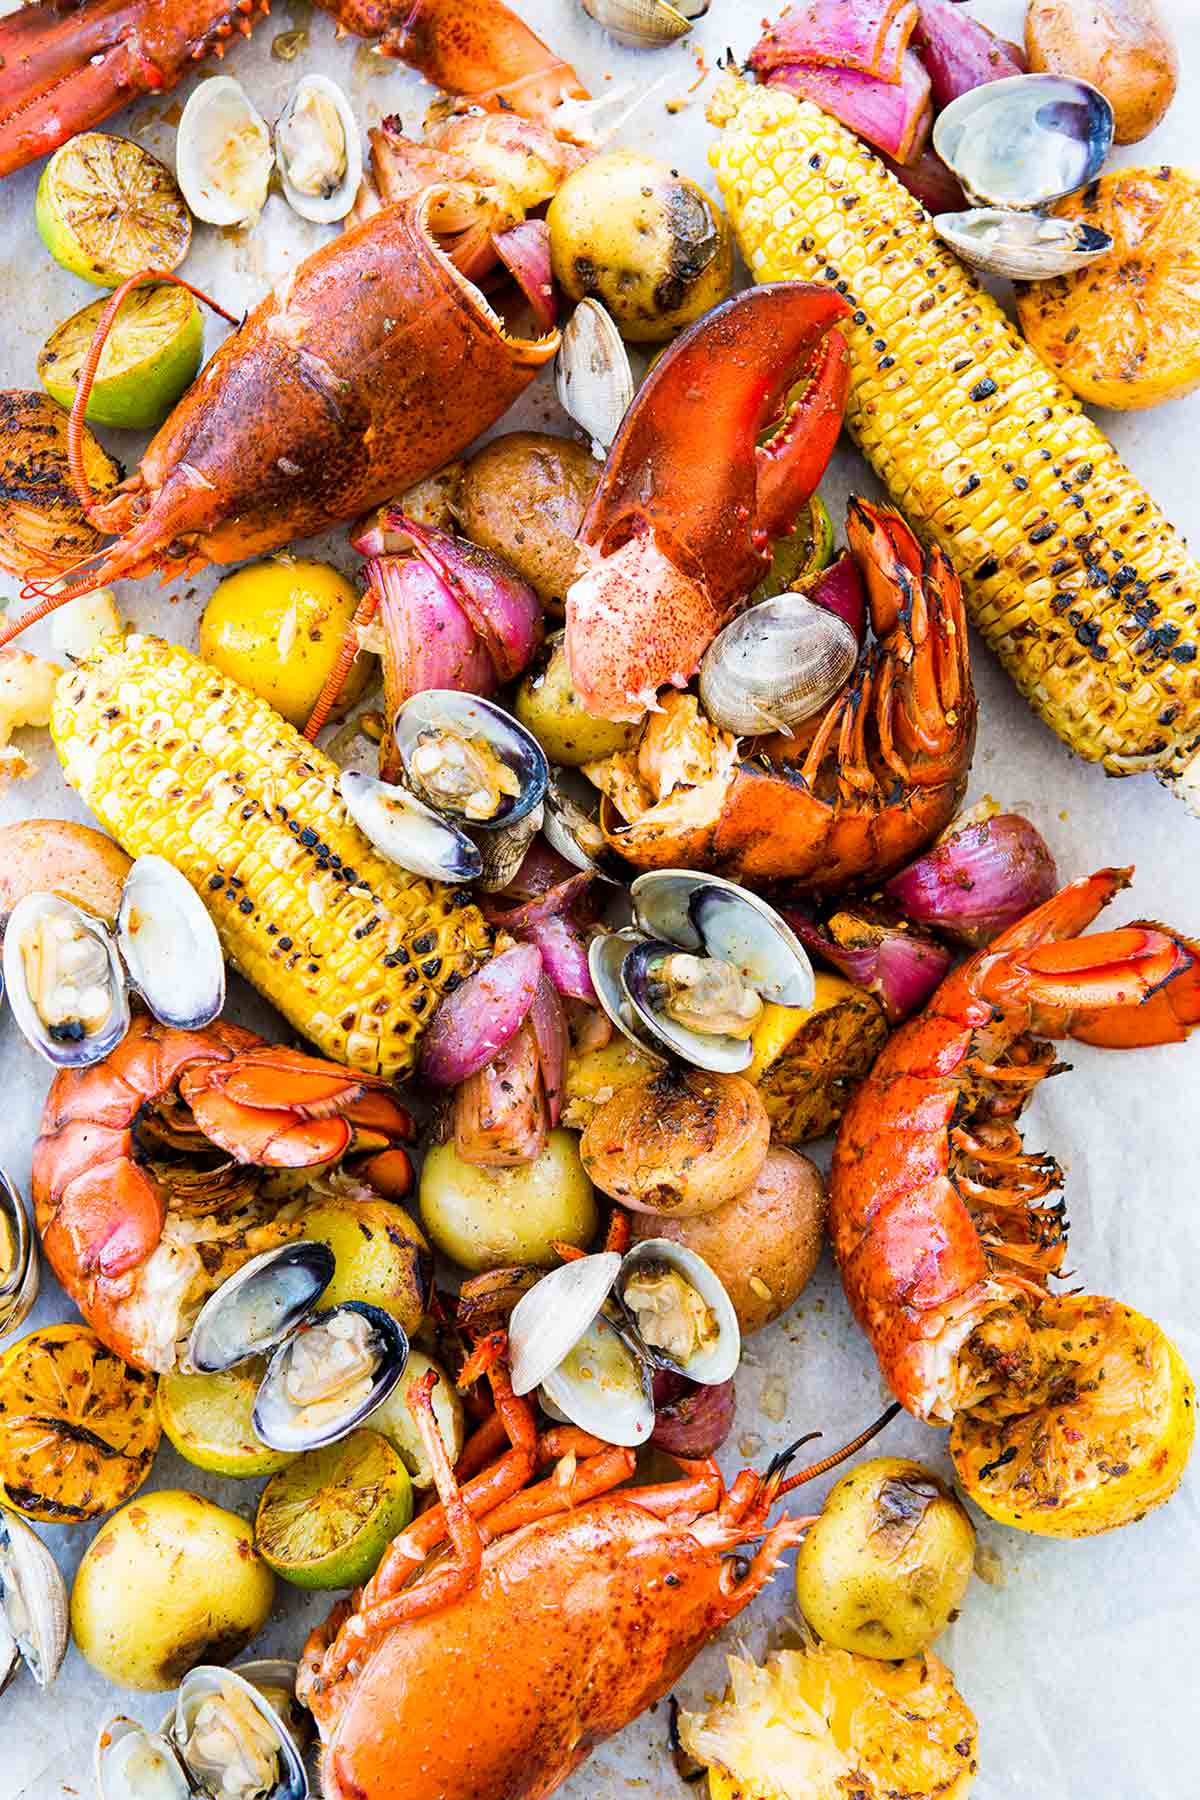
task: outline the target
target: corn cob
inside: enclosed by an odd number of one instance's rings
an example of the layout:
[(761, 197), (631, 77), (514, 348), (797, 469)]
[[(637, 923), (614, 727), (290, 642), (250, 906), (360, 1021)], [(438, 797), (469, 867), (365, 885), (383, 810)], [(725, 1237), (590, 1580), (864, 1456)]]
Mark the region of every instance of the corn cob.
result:
[(1200, 665), (1197, 661), (1200, 566), (1072, 394), (1028, 347), (994, 301), (938, 238), (925, 211), (852, 134), (810, 102), (729, 79), (715, 93), (709, 117), (727, 128), (709, 156), (746, 260), (757, 280), (803, 279), (837, 286), (855, 309), (845, 328), (853, 368), (847, 423), (851, 434), (914, 528), (946, 549), (963, 579), (973, 619), (1032, 705), (1073, 750), (1118, 775), (1153, 769), (1196, 803), (1200, 784)]
[(338, 768), (261, 700), (182, 649), (151, 636), (105, 639), (90, 660), (58, 682), (50, 729), (68, 781), (130, 856), (157, 852), (189, 879), (213, 917), (227, 957), (297, 1030), (333, 1059), (393, 1079), (410, 1071), (420, 1036), (440, 998), (488, 954), (490, 932), (467, 892), (408, 875), (378, 854), (350, 819), (337, 791)]

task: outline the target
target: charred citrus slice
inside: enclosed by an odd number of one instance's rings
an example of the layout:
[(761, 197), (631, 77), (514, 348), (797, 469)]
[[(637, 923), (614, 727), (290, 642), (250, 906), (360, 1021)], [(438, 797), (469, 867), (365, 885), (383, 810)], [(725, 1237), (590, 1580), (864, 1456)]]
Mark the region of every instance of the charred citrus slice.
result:
[(62, 1324), (34, 1331), (10, 1347), (0, 1361), (0, 1489), (6, 1502), (28, 1517), (58, 1524), (95, 1519), (124, 1503), (139, 1489), (149, 1472), (161, 1434), (155, 1402), (156, 1377), (129, 1367), (83, 1324)]
[[(66, 455), (67, 415), (45, 392), (17, 389), (0, 391), (0, 567), (23, 579), (58, 574), (99, 549), (106, 539), (88, 520), (74, 491)], [(101, 497), (120, 480), (120, 469), (85, 426), (82, 447), (84, 469), (92, 489)]]
[(256, 1547), (263, 1560), (280, 1576), (299, 1587), (317, 1589), (355, 1587), (370, 1578), (393, 1538), (410, 1523), (413, 1507), (410, 1478), (395, 1448), (377, 1431), (361, 1429), (340, 1441), (297, 1457), (268, 1483), (261, 1498), (255, 1528)]
[(888, 1035), (884, 1012), (875, 997), (836, 974), (817, 972), (813, 1003), (807, 1010), (767, 1004), (752, 1038), (753, 1060), (745, 1077), (759, 1088), (776, 1142), (795, 1146), (828, 1135), (840, 1119), (857, 1084), (866, 1074)]
[[(123, 298), (101, 354), (85, 413), (88, 422), (126, 429), (153, 429), (162, 423), (201, 365), (204, 326), (197, 302), (185, 289), (167, 283), (137, 287)], [(51, 333), (38, 357), (38, 374), (51, 397), (68, 410), (72, 405), (81, 368), (87, 358), (101, 314), (109, 301), (101, 298), (72, 315)]]
[(1195, 1428), (1195, 1390), (1186, 1367), (1167, 1335), (1152, 1321), (1111, 1298), (1070, 1296), (1042, 1303), (1043, 1328), (1060, 1340), (1055, 1354), (1067, 1361), (1047, 1399), (1016, 1416), (993, 1421), (976, 1414), (958, 1416), (951, 1430), (949, 1448), (962, 1488), (986, 1513), (1000, 1523), (1041, 1535), (1076, 1538), (1122, 1527), (1168, 1499), (1178, 1486), (1188, 1459)]
[(253, 1409), (265, 1368), (264, 1359), (254, 1358), (236, 1368), (217, 1373), (188, 1373), (175, 1369), (160, 1378), (157, 1391), (158, 1412), (163, 1431), (180, 1455), (204, 1471), (234, 1478), (251, 1478), (275, 1473), (294, 1460), (293, 1455), (270, 1448), (257, 1437), (252, 1424)]
[(1144, 408), (1189, 392), (1200, 383), (1200, 178), (1168, 166), (1120, 169), (1057, 205), (1056, 213), (1108, 231), (1115, 243), (1112, 252), (1072, 275), (1016, 286), (1020, 324), (1030, 345), (1084, 401), (1124, 411)]
[(729, 1658), (730, 1687), (724, 1699), (705, 1715), (682, 1715), (679, 1734), (687, 1753), (707, 1765), (710, 1800), (772, 1800), (783, 1794), (831, 1800), (965, 1800), (976, 1772), (977, 1726), (948, 1669), (933, 1653), (892, 1664), (815, 1643), (801, 1651), (781, 1651), (760, 1666), (736, 1657)]
[(183, 261), (190, 243), (191, 219), (173, 175), (163, 163), (132, 141), (99, 132), (85, 132), (71, 138), (54, 153), (44, 170), (37, 191), (35, 221), (48, 252), (67, 270), (100, 287), (114, 287), (129, 276), (150, 269), (171, 272)]

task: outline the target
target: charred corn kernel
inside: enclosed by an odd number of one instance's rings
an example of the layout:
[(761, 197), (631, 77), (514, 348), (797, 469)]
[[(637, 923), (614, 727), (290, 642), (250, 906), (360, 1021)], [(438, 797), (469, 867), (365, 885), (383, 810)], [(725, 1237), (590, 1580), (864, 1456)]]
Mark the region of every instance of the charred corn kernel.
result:
[(886, 1016), (874, 996), (837, 975), (821, 971), (816, 975), (814, 1001), (807, 1010), (768, 1004), (752, 1038), (753, 1059), (744, 1076), (758, 1088), (771, 1122), (774, 1141), (797, 1146), (827, 1135), (839, 1121), (858, 1082), (865, 1076), (887, 1036)]
[(349, 817), (337, 791), (337, 767), (259, 698), (182, 649), (156, 638), (138, 635), (106, 639), (89, 661), (62, 677), (57, 688), (50, 727), (67, 780), (129, 855), (159, 853), (181, 870), (207, 905), (229, 959), (299, 1032), (336, 1060), (395, 1079), (410, 1070), (421, 1034), (442, 995), (488, 955), (491, 933), (467, 892), (411, 876), (377, 854)]
[(973, 617), (1031, 704), (1074, 751), (1121, 775), (1147, 769), (1174, 778), (1194, 806), (1200, 795), (1200, 566), (1077, 400), (1024, 342), (1001, 309), (937, 237), (924, 210), (852, 134), (810, 102), (729, 79), (716, 90), (709, 117), (727, 128), (709, 156), (746, 260), (757, 280), (804, 279), (837, 287), (854, 309), (844, 328), (853, 363), (847, 427), (913, 527), (943, 546), (961, 574)]

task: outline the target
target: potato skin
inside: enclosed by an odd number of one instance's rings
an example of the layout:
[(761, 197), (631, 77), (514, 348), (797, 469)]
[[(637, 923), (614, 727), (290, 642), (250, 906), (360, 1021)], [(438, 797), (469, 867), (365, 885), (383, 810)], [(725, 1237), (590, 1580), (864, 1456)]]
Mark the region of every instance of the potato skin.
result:
[(599, 718), (587, 712), (572, 685), (562, 637), (558, 636), (546, 643), (542, 654), (524, 676), (517, 691), (514, 709), (518, 718), (539, 741), (552, 764), (575, 768), (632, 747), (641, 727), (635, 724), (623, 724)]
[(159, 1490), (133, 1500), (105, 1521), (80, 1562), (71, 1597), (71, 1631), (85, 1659), (116, 1685), (150, 1692), (174, 1688), (188, 1670), (200, 1663), (231, 1663), (265, 1624), (274, 1598), (275, 1577), (255, 1551), (252, 1527), (235, 1514), (185, 1490)]
[(769, 1147), (770, 1125), (758, 1091), (739, 1076), (669, 1068), (624, 1086), (598, 1109), (579, 1142), (583, 1164), (597, 1188), (633, 1211), (684, 1218), (713, 1210), (749, 1187), (759, 1174)]
[(585, 448), (569, 439), (536, 432), (514, 432), (495, 438), (469, 459), (465, 466), (454, 505), (461, 529), (472, 541), (504, 557), (535, 589), (543, 603), (559, 611), (576, 572), (576, 535), (602, 469)]
[(522, 1263), (550, 1269), (559, 1260), (552, 1246), (556, 1239), (585, 1249), (597, 1231), (598, 1215), (593, 1188), (582, 1166), (575, 1134), (559, 1128), (551, 1131), (545, 1151), (531, 1163), (507, 1168), (483, 1168), (460, 1159), (451, 1141), (433, 1146), (425, 1157), (420, 1184), (421, 1220), (435, 1247), (461, 1267), (475, 1273)]
[(693, 1250), (713, 1269), (731, 1298), (744, 1335), (758, 1331), (782, 1315), (797, 1300), (817, 1266), (822, 1248), (827, 1200), (823, 1178), (813, 1162), (791, 1150), (778, 1146), (770, 1149), (756, 1180), (749, 1189), (706, 1214), (685, 1218), (664, 1218), (643, 1214), (632, 1214), (632, 1241), (662, 1236)]
[(112, 925), (118, 911), (124, 882), (131, 866), (130, 858), (109, 838), (95, 829), (66, 820), (34, 820), (22, 821), (0, 829), (0, 920), (5, 919), (23, 896), (36, 891), (51, 892), (70, 899), (89, 912)]
[(1088, 81), (1106, 96), (1114, 110), (1116, 142), (1123, 144), (1138, 142), (1156, 127), (1172, 102), (1178, 81), (1178, 55), (1168, 27), (1156, 0), (1030, 0), (1025, 23), (1025, 42), (1031, 72), (1047, 71)]
[(623, 336), (634, 343), (662, 343), (727, 297), (732, 285), (732, 239), (726, 219), (700, 187), (657, 159), (630, 151), (614, 151), (588, 159), (561, 187), (548, 208), (553, 274), (573, 301), (592, 295), (608, 309)]
[(823, 1640), (849, 1652), (891, 1660), (919, 1655), (945, 1628), (963, 1598), (973, 1566), (975, 1533), (964, 1508), (931, 1471), (906, 1458), (879, 1457), (855, 1465), (830, 1491), (819, 1518), (802, 1543), (796, 1566), (796, 1596), (804, 1616)]

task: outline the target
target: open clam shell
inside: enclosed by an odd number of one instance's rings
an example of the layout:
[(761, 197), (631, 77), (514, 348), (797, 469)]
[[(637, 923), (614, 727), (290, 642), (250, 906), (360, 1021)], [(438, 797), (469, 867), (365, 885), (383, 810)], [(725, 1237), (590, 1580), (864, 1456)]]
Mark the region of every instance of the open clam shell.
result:
[(990, 82), (962, 94), (941, 112), (934, 129), (933, 148), (957, 177), (969, 199), (977, 206), (1025, 210), (1047, 205), (1086, 185), (1099, 173), (1113, 143), (1114, 119), (1112, 107), (1100, 90), (1074, 78), (1038, 72)]
[(509, 712), (480, 697), (452, 690), (429, 689), (411, 696), (397, 711), (393, 729), (406, 783), (424, 803), (468, 832), (493, 831), (514, 826), (543, 802), (550, 770), (541, 746)]
[(311, 221), (329, 223), (345, 217), (353, 206), (363, 176), (359, 129), (348, 99), (337, 84), (322, 74), (307, 74), (293, 87), (274, 129), (275, 154), (285, 198), (297, 213)]
[[(266, 1794), (268, 1800), (306, 1800), (310, 1788), (301, 1750), (280, 1713), (270, 1704), (256, 1681), (247, 1677), (246, 1667), (236, 1670), (200, 1664), (188, 1673), (179, 1688), (169, 1734), (178, 1756), (201, 1793), (225, 1796), (246, 1790), (248, 1779), (240, 1790), (233, 1784), (243, 1771), (257, 1783), (251, 1791)], [(231, 1755), (240, 1759), (231, 1769)]]
[(1107, 232), (1081, 221), (995, 208), (981, 208), (963, 212), (940, 214), (932, 220), (935, 231), (963, 261), (986, 272), (1016, 280), (1040, 280), (1070, 274), (1112, 252), (1113, 240)]
[(95, 1790), (99, 1800), (194, 1800), (197, 1792), (181, 1762), (170, 1738), (163, 1733), (154, 1732), (127, 1716), (119, 1715), (103, 1723), (97, 1736), (94, 1757)]
[(69, 1607), (66, 1587), (53, 1556), (35, 1532), (11, 1510), (0, 1507), (0, 1693), (24, 1661), (40, 1688), (52, 1684), (65, 1656), (69, 1638)]
[(703, 1385), (721, 1385), (733, 1376), (740, 1360), (741, 1336), (736, 1310), (723, 1284), (708, 1264), (692, 1250), (666, 1239), (645, 1239), (633, 1247), (622, 1261), (616, 1292), (654, 1362)]
[(595, 801), (595, 791), (575, 769), (556, 768), (551, 771), (545, 798), (542, 831), (548, 843), (569, 862), (607, 882), (623, 885), (617, 870), (617, 860), (607, 844), (595, 813), (588, 801)]
[(546, 1275), (518, 1299), (508, 1322), (512, 1388), (519, 1397), (533, 1391), (543, 1383), (547, 1375), (560, 1363), (603, 1306), (621, 1271), (621, 1257), (615, 1252), (603, 1252), (570, 1261)]
[(3, 968), (6, 993), (16, 1022), (29, 1043), (56, 1067), (80, 1067), (101, 1060), (120, 1042), (128, 1028), (130, 1018), (124, 971), (114, 942), (102, 923), (62, 896), (48, 893), (24, 895), (10, 914), (4, 934)]
[(637, 930), (627, 929), (594, 936), (588, 947), (588, 963), (593, 985), (602, 1008), (612, 1024), (649, 1056), (660, 1062), (667, 1060), (667, 1047), (657, 1032), (646, 1027), (630, 1001), (622, 980), (622, 970), (626, 956), (643, 940)]
[(17, 1329), (28, 1315), (37, 1297), (40, 1279), (40, 1264), (35, 1236), (19, 1190), (5, 1171), (0, 1170), (0, 1338)]
[(714, 724), (739, 736), (778, 731), (789, 733), (792, 726), (820, 712), (845, 684), (858, 661), (859, 647), (855, 634), (838, 615), (799, 594), (787, 593), (764, 600), (739, 614), (717, 634), (702, 659), (699, 682), (701, 703)]
[(557, 396), (564, 410), (593, 439), (593, 451), (607, 452), (633, 399), (634, 381), (628, 352), (610, 313), (596, 300), (588, 296), (579, 302), (564, 326), (554, 368)]
[(274, 1351), (258, 1391), (253, 1413), (253, 1426), (260, 1439), (272, 1448), (292, 1452), (309, 1451), (340, 1440), (363, 1422), (392, 1393), (408, 1362), (408, 1338), (398, 1322), (381, 1308), (359, 1302), (347, 1302), (312, 1316)]
[(708, 10), (708, 0), (679, 0), (678, 6), (669, 0), (580, 0), (584, 11), (621, 43), (634, 48), (654, 49), (667, 46), (684, 36)]
[(215, 925), (195, 890), (181, 873), (160, 856), (148, 855), (136, 859), (127, 875), (116, 927), (117, 944), (129, 978), (158, 1021), (181, 1030), (201, 1029), (211, 1023), (223, 1009), (226, 991), (225, 963)]
[(255, 220), (265, 203), (274, 160), (269, 129), (239, 82), (227, 76), (212, 76), (194, 89), (180, 118), (176, 142), (176, 174), (189, 210), (199, 219), (220, 226), (236, 226)]
[(201, 1308), (191, 1331), (185, 1367), (204, 1373), (222, 1372), (254, 1356), (268, 1354), (290, 1336), (310, 1313), (334, 1275), (335, 1261), (332, 1251), (322, 1243), (300, 1239), (254, 1257), (221, 1284)]
[[(621, 964), (620, 979), (624, 995), (647, 1034), (690, 1065), (714, 1072), (737, 1073), (748, 1066), (754, 1057), (749, 1035), (740, 1036), (711, 1029), (704, 1031), (692, 1030), (671, 1015), (669, 997), (675, 989), (688, 994), (687, 1004), (693, 1007), (710, 971), (705, 969), (706, 960), (681, 951), (673, 944), (659, 940), (641, 939), (628, 951)], [(708, 990), (718, 1005), (725, 1004), (714, 983)], [(687, 975), (687, 984), (679, 985), (676, 977)], [(718, 971), (717, 982), (724, 980)]]
[(405, 788), (387, 783), (369, 775), (344, 769), (339, 778), (339, 789), (350, 815), (380, 854), (415, 875), (456, 885), (477, 879), (484, 869), (481, 851), (468, 835)]
[(540, 801), (533, 809), (515, 822), (500, 829), (481, 833), (478, 846), (482, 863), (478, 884), (483, 892), (499, 892), (507, 888), (523, 862), (532, 840), (544, 825), (544, 802)]
[(810, 962), (797, 937), (773, 908), (749, 891), (723, 878), (682, 870), (661, 870), (644, 873), (632, 883), (630, 891), (639, 927), (689, 951), (700, 952), (730, 964), (768, 1002), (791, 1007), (808, 1007), (814, 997), (814, 978)]

